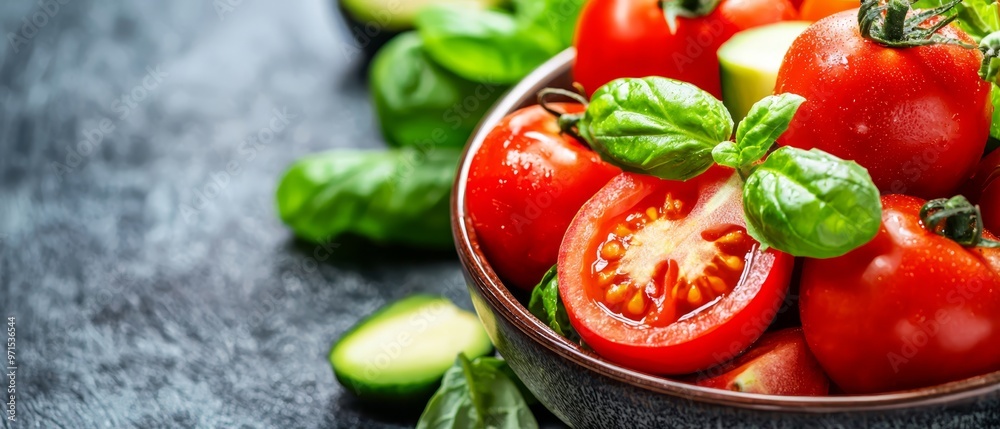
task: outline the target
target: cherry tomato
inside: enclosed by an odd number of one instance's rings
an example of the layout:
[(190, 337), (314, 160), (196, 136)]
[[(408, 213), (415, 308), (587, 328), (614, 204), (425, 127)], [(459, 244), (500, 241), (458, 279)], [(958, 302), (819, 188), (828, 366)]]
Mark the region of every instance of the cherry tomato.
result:
[(612, 180), (581, 209), (568, 230), (560, 250), (558, 269), (559, 287), (570, 321), (585, 343), (606, 359), (637, 370), (660, 374), (682, 374), (703, 370), (727, 361), (742, 352), (764, 332), (780, 308), (788, 285), (794, 258), (773, 250), (761, 251), (759, 244), (747, 234), (742, 213), (740, 182), (732, 170), (717, 166), (689, 182), (667, 181), (627, 172)]
[(723, 0), (713, 12), (701, 18), (676, 18), (676, 31), (671, 31), (659, 0), (590, 0), (585, 6), (578, 25), (576, 38), (577, 56), (574, 72), (575, 79), (590, 95), (601, 86), (617, 78), (632, 77), (662, 76), (692, 83), (721, 99), (721, 88), (717, 50), (738, 31), (762, 25), (795, 18), (797, 12), (789, 0)]
[(733, 361), (707, 371), (694, 383), (701, 386), (750, 393), (792, 396), (821, 396), (829, 394), (829, 380), (808, 348), (801, 329), (793, 328), (766, 334), (745, 353)]
[(884, 210), (882, 228), (873, 241), (841, 257), (828, 260), (805, 260), (801, 281), (800, 311), (803, 329), (809, 346), (831, 379), (847, 393), (874, 393), (929, 386), (960, 379), (1000, 369), (1000, 249), (964, 248), (955, 242), (926, 230), (918, 216), (924, 200), (906, 196), (891, 195), (882, 197)]
[[(856, 161), (868, 169), (875, 183), (883, 193), (903, 193), (924, 198), (950, 197), (971, 175), (984, 150), (990, 128), (992, 107), (989, 101), (990, 84), (978, 77), (982, 55), (978, 50), (943, 44), (901, 49), (888, 48), (860, 36), (857, 11), (846, 11), (815, 23), (793, 43), (779, 71), (776, 93), (796, 93), (806, 98), (788, 129), (779, 140), (779, 144), (805, 148), (818, 148), (842, 158)], [(939, 35), (974, 43), (970, 37), (950, 24), (939, 31)]]
[[(521, 288), (530, 290), (556, 262), (560, 243), (568, 225), (579, 208), (621, 170), (602, 161), (599, 156), (571, 137), (561, 133), (555, 117), (537, 105), (513, 112), (490, 132), (472, 161), (467, 186), (468, 209), (482, 250), (499, 276)], [(552, 103), (555, 108), (571, 113), (582, 112), (583, 105)]]
[(978, 204), (981, 209), (985, 226), (989, 230), (995, 233), (1000, 233), (1000, 150), (994, 150), (990, 155), (983, 159), (972, 180), (965, 186), (963, 194), (973, 202)]
[(816, 21), (839, 12), (849, 10), (860, 8), (860, 0), (806, 0), (801, 4), (800, 11), (800, 19), (807, 21)]

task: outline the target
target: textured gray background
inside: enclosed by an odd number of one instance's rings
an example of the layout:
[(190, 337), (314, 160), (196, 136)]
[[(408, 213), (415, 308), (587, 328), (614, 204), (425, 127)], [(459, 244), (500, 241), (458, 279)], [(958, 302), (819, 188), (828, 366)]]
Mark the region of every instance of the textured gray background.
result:
[[(332, 256), (317, 262), (316, 246), (295, 242), (276, 217), (273, 199), (276, 182), (285, 167), (299, 156), (334, 147), (381, 147), (362, 76), (360, 56), (348, 40), (331, 3), (316, 0), (287, 2), (246, 0), (131, 2), (68, 0), (49, 16), (37, 2), (5, 0), (0, 5), (0, 60), (0, 317), (17, 317), (18, 425), (3, 419), (3, 427), (104, 428), (409, 427), (414, 416), (393, 416), (395, 409), (364, 410), (337, 385), (325, 357), (332, 342), (357, 319), (389, 301), (418, 290), (440, 293), (469, 306), (455, 254), (377, 247), (352, 238), (331, 244)], [(268, 144), (246, 140), (270, 125), (276, 108), (295, 116)], [(79, 142), (105, 118), (114, 128), (97, 146)], [(136, 95), (131, 106), (121, 101), (122, 94)], [(146, 77), (158, 68), (160, 80)]]

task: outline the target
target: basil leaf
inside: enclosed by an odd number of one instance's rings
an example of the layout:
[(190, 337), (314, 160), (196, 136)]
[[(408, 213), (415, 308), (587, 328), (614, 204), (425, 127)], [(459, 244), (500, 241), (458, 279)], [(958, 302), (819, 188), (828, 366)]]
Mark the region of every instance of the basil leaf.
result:
[[(1000, 7), (995, 0), (965, 0), (952, 10), (946, 13), (945, 17), (957, 15), (957, 25), (974, 39), (977, 43), (989, 34), (996, 31), (1000, 31)], [(914, 3), (913, 8), (932, 9), (951, 3), (950, 0), (921, 0)]]
[(580, 340), (579, 336), (569, 321), (568, 315), (560, 296), (557, 275), (557, 267), (553, 266), (543, 277), (539, 284), (533, 289), (528, 308), (531, 313), (561, 336), (576, 342)]
[(777, 140), (779, 136), (787, 130), (794, 115), (806, 98), (794, 94), (786, 93), (766, 97), (752, 106), (747, 116), (738, 126), (736, 134), (736, 143), (725, 142), (717, 146), (713, 151), (713, 157), (717, 163), (737, 169), (743, 168), (752, 164), (764, 157)]
[(524, 25), (552, 35), (560, 46), (564, 48), (573, 45), (575, 30), (578, 19), (586, 0), (514, 0), (517, 19)]
[(795, 256), (817, 258), (830, 258), (840, 256), (870, 241), (880, 229), (882, 212), (879, 192), (867, 171), (853, 161), (845, 161), (818, 149), (807, 151), (790, 147), (784, 147), (771, 154), (765, 162), (755, 168), (744, 185), (743, 200), (748, 233), (762, 244)]
[(482, 357), (470, 362), (464, 354), (460, 354), (455, 365), (446, 372), (441, 386), (428, 403), (417, 424), (417, 429), (513, 428), (538, 428), (538, 425), (516, 383), (509, 378), (505, 362), (496, 358)]
[(469, 81), (458, 76), (433, 62), (424, 50), (423, 43), (416, 32), (408, 32), (397, 36), (378, 52), (371, 65), (369, 79), (373, 99), (383, 134), (392, 146), (414, 146), (431, 143), (439, 146), (460, 148), (464, 146), (480, 120), (504, 91), (504, 87)]
[(578, 126), (580, 134), (605, 160), (627, 171), (646, 174), (669, 180), (687, 180), (704, 172), (713, 164), (712, 151), (719, 143), (729, 139), (732, 133), (733, 121), (724, 104), (708, 93), (691, 84), (660, 77), (649, 77), (640, 79), (630, 78), (615, 80), (597, 90)]
[(422, 152), (412, 148), (386, 151), (364, 151), (340, 150), (306, 157), (293, 164), (280, 181), (276, 197), (280, 217), (299, 237), (316, 242), (332, 240), (344, 233), (353, 233), (379, 242), (445, 249), (453, 247), (450, 226), (449, 197), (460, 154), (457, 149), (436, 149)]
[(427, 51), (434, 60), (458, 75), (472, 81), (498, 84), (515, 83), (562, 49), (561, 45), (549, 33), (536, 31), (533, 27), (520, 25), (513, 15), (500, 11), (476, 9), (454, 5), (441, 4), (425, 8), (418, 14), (417, 27)]

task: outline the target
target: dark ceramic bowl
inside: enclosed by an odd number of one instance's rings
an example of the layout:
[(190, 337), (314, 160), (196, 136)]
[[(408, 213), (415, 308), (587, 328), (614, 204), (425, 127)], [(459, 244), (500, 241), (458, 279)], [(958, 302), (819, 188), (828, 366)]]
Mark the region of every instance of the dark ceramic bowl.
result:
[(633, 371), (609, 362), (556, 334), (532, 316), (496, 275), (478, 246), (476, 235), (466, 211), (465, 186), (472, 156), (480, 147), (486, 134), (508, 113), (534, 103), (536, 91), (545, 87), (570, 87), (569, 71), (575, 54), (569, 49), (542, 66), (509, 92), (485, 118), (468, 146), (457, 180), (452, 201), (453, 232), (474, 306), (498, 350), (517, 374), (545, 406), (566, 423), (577, 428), (882, 428), (1000, 428), (1000, 372), (925, 389), (877, 395), (817, 397), (782, 397), (740, 393), (699, 387)]

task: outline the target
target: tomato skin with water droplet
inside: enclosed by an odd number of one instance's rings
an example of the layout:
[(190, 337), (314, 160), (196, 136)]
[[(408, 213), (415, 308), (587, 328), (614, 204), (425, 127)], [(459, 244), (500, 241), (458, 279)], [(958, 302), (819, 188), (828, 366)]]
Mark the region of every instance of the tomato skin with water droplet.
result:
[(841, 257), (830, 259), (805, 261), (801, 281), (800, 312), (804, 333), (811, 350), (836, 385), (848, 393), (874, 393), (924, 387), (1000, 370), (1000, 249), (967, 249), (948, 239), (929, 232), (920, 225), (919, 211), (925, 200), (907, 196), (890, 195), (881, 198), (884, 209), (882, 229), (871, 242)]
[(962, 195), (964, 195), (980, 207), (986, 229), (994, 233), (1000, 233), (1000, 150), (995, 150), (984, 158), (972, 179), (963, 189)]
[[(853, 160), (868, 169), (875, 183), (883, 193), (906, 194), (928, 199), (950, 197), (970, 177), (984, 150), (990, 129), (992, 106), (989, 100), (990, 84), (981, 80), (978, 74), (983, 55), (977, 50), (954, 45), (936, 45), (897, 49), (887, 48), (860, 36), (856, 10), (839, 13), (815, 23), (795, 41), (786, 55), (778, 74), (776, 93), (794, 93), (807, 98), (778, 144), (808, 149), (816, 147), (846, 160)], [(975, 44), (964, 32), (950, 24), (938, 33)]]
[(716, 9), (706, 16), (694, 18), (678, 17), (676, 32), (671, 31), (659, 0), (589, 0), (581, 14), (575, 41), (577, 57), (574, 67), (574, 78), (590, 94), (614, 79), (628, 77), (662, 76), (691, 83), (719, 98), (722, 97), (717, 53), (720, 46), (738, 32), (751, 28), (796, 18), (797, 12), (790, 0), (722, 0)]
[[(558, 269), (560, 293), (573, 326), (586, 344), (606, 359), (632, 369), (655, 374), (687, 374), (719, 365), (738, 355), (762, 335), (779, 310), (787, 290), (794, 258), (773, 250), (761, 251), (759, 245), (745, 234), (739, 180), (732, 170), (717, 166), (689, 182), (664, 181), (652, 177), (628, 173), (617, 176), (584, 205), (571, 224), (560, 249)], [(739, 270), (734, 277), (724, 273), (729, 269)], [(707, 280), (716, 276), (722, 283)], [(682, 294), (676, 286), (684, 285)]]
[[(480, 245), (491, 265), (500, 277), (522, 289), (531, 290), (556, 262), (560, 243), (567, 227), (580, 206), (621, 170), (602, 161), (598, 155), (573, 138), (560, 133), (555, 117), (537, 105), (519, 110), (509, 115), (491, 131), (472, 160), (466, 190), (468, 209)], [(571, 113), (583, 111), (582, 105), (553, 103), (555, 109)]]

